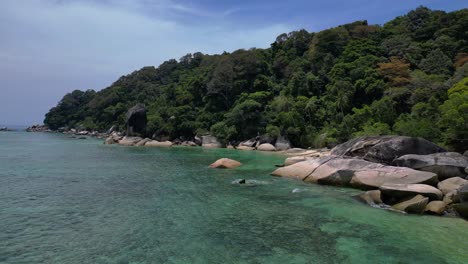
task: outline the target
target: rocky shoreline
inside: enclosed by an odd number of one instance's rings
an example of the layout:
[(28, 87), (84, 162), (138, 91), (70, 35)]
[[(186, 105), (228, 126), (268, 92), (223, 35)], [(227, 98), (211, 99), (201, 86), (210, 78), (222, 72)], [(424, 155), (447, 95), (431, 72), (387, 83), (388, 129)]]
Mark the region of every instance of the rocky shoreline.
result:
[[(366, 190), (357, 199), (371, 206), (411, 214), (426, 214), (452, 216), (458, 216), (468, 219), (468, 153), (463, 154), (450, 152), (424, 139), (400, 136), (386, 136), (360, 137), (341, 144), (331, 149), (310, 149), (292, 148), (289, 142), (283, 138), (274, 139), (264, 136), (241, 142), (234, 146), (230, 144), (226, 148), (242, 150), (277, 152), (287, 156), (284, 162), (271, 174), (274, 176), (292, 178), (306, 182), (327, 185), (342, 186)], [(107, 133), (63, 128), (53, 132), (47, 126), (36, 125), (25, 130), (31, 132), (51, 132), (69, 134), (76, 138), (84, 139), (86, 136), (104, 139), (104, 144), (141, 147), (169, 147), (177, 145), (182, 146), (213, 148), (224, 147), (217, 138), (209, 135), (197, 136), (190, 140), (161, 140), (132, 136), (128, 136), (111, 128)], [(234, 168), (242, 165), (236, 161), (221, 158), (210, 166), (214, 168)]]

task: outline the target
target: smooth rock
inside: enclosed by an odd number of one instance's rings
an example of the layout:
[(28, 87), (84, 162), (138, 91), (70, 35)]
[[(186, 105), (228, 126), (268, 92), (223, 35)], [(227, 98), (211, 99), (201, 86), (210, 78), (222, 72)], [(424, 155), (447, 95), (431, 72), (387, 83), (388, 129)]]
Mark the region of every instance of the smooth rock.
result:
[(444, 153), (437, 153), (425, 155), (419, 155), (411, 154), (402, 156), (398, 158), (394, 161), (398, 166), (409, 167), (415, 169), (421, 170), (428, 171), (438, 174), (439, 179), (445, 179), (453, 177), (461, 176), (466, 177), (465, 169), (468, 165), (468, 158), (459, 153), (455, 152), (446, 152)]
[(444, 195), (446, 194), (454, 191), (457, 190), (463, 186), (463, 185), (468, 184), (468, 180), (458, 177), (454, 177), (445, 180), (438, 183), (437, 187), (441, 190)]
[(293, 178), (300, 180), (304, 180), (314, 171), (321, 165), (329, 160), (335, 157), (327, 156), (329, 157), (323, 157), (315, 159), (308, 160), (296, 163), (292, 165), (279, 168), (272, 172), (272, 175), (275, 176)]
[(441, 152), (446, 152), (446, 150), (424, 139), (420, 138), (401, 136), (366, 136), (356, 138), (342, 144), (338, 145), (332, 149), (331, 153), (332, 155), (352, 157), (359, 157), (369, 161), (387, 164), (390, 165), (394, 164), (393, 161), (397, 158), (407, 154), (418, 154), (423, 155)]
[(257, 148), (257, 150), (262, 151), (276, 151), (276, 149), (273, 145), (268, 143), (266, 143), (259, 145)]
[(429, 198), (423, 196), (418, 194), (412, 198), (403, 202), (396, 204), (392, 206), (393, 209), (403, 211), (412, 214), (422, 214), (426, 208), (427, 204), (428, 204)]
[(238, 167), (242, 165), (241, 163), (235, 160), (230, 159), (226, 158), (221, 158), (210, 165), (211, 168), (225, 168), (232, 169)]
[(292, 156), (294, 157), (290, 157), (286, 158), (285, 163), (284, 161), (284, 166), (288, 166), (299, 162), (307, 160), (306, 159), (306, 157), (302, 156)]
[(446, 204), (442, 201), (432, 201), (428, 203), (424, 211), (428, 213), (433, 214), (441, 215), (444, 213), (446, 206)]
[(183, 146), (191, 146), (193, 147), (198, 145), (194, 142), (192, 141), (191, 141), (184, 141), (180, 144)]
[(162, 142), (154, 140), (149, 140), (151, 141), (146, 142), (144, 146), (149, 147), (170, 147), (174, 144), (170, 141), (162, 141)]
[(140, 137), (125, 137), (119, 141), (118, 140), (118, 144), (126, 146), (133, 146), (137, 143), (143, 139)]
[(254, 148), (257, 142), (255, 138), (251, 139), (250, 139), (246, 141), (244, 141), (240, 143), (239, 143), (238, 147), (241, 146)]
[(451, 192), (450, 192), (445, 195), (443, 199), (443, 202), (447, 205), (449, 205), (453, 203), (459, 203), (460, 201), (459, 197), (456, 190)]
[(422, 195), (429, 198), (431, 200), (442, 200), (443, 196), (442, 192), (438, 189), (432, 186), (424, 184), (385, 184), (378, 188), (382, 191), (382, 195), (386, 197), (397, 198), (401, 199), (418, 194)]

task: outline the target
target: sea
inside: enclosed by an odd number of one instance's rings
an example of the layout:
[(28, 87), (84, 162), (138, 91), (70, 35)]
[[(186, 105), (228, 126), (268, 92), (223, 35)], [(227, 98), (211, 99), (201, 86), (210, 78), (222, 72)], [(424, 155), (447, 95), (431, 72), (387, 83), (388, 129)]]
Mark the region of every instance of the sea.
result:
[[(407, 215), (370, 207), (352, 198), (361, 192), (353, 189), (309, 184), (294, 180), (269, 176), (277, 164), (281, 164), (285, 157), (280, 154), (194, 147), (151, 148), (104, 145), (102, 140), (72, 138), (68, 135), (49, 133), (0, 132), (0, 263), (175, 263), (179, 264), (206, 263), (263, 263), (267, 264), (310, 263), (468, 263), (468, 221), (457, 218), (431, 216)], [(209, 164), (223, 157), (235, 159), (243, 163), (236, 169), (210, 169)], [(254, 184), (242, 185), (232, 183), (243, 178)]]

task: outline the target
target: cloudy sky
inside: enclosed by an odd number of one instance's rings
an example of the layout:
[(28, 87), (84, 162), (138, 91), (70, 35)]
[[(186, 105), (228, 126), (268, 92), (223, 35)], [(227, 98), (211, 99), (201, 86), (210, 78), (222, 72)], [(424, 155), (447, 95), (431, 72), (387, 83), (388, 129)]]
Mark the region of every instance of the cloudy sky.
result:
[(381, 24), (420, 5), (424, 5), (434, 9), (450, 11), (467, 7), (465, 0), (435, 0), (431, 1), (407, 0), (322, 0), (318, 1), (304, 0), (275, 1), (269, 0), (65, 0), (0, 0), (0, 125), (25, 125), (42, 122), (45, 113), (59, 101), (64, 94), (75, 89), (103, 89), (119, 77), (147, 65), (158, 65), (164, 61), (198, 51), (210, 54), (250, 47), (266, 48), (281, 33), (304, 28), (310, 31), (316, 31), (352, 21), (366, 19), (372, 24)]

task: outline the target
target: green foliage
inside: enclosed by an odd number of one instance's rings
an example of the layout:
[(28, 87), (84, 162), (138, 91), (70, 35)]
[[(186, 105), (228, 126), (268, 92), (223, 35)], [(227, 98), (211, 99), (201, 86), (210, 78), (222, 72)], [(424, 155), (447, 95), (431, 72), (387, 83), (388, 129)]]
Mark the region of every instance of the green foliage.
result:
[(382, 26), (368, 25), (367, 21), (359, 21), (314, 33), (301, 30), (279, 35), (269, 49), (239, 50), (219, 55), (188, 54), (177, 60), (168, 60), (157, 67), (146, 67), (120, 78), (109, 87), (99, 91), (74, 91), (63, 98), (46, 116), (44, 123), (55, 129), (63, 126), (105, 131), (114, 124), (124, 130), (126, 111), (138, 102), (148, 106), (148, 136), (176, 138), (190, 138), (197, 134), (211, 133), (226, 142), (243, 140), (267, 133), (273, 137), (286, 136), (295, 146), (314, 147), (332, 146), (358, 135), (399, 134), (424, 137), (457, 150), (466, 148), (467, 130), (467, 105), (466, 78), (468, 74), (468, 44), (468, 9), (447, 13), (420, 7), (405, 15), (398, 17)]

